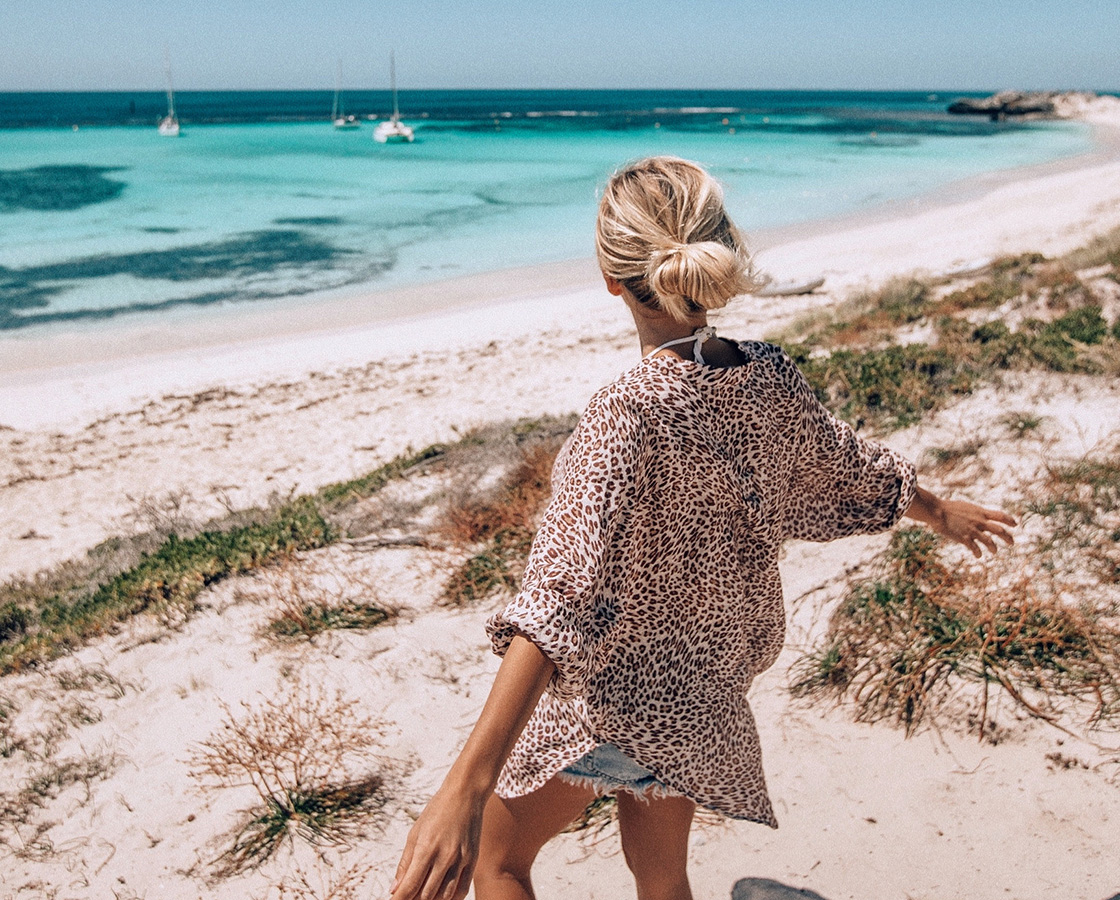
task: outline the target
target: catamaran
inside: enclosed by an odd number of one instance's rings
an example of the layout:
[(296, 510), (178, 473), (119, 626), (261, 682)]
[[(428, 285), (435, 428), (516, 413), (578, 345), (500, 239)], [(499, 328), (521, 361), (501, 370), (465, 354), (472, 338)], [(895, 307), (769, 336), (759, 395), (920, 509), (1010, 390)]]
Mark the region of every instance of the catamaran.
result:
[(390, 57), (390, 70), (393, 111), (390, 119), (380, 123), (376, 126), (373, 135), (374, 140), (380, 143), (395, 142), (411, 142), (415, 139), (413, 129), (400, 121), (395, 74), (395, 63), (394, 56), (391, 50)]

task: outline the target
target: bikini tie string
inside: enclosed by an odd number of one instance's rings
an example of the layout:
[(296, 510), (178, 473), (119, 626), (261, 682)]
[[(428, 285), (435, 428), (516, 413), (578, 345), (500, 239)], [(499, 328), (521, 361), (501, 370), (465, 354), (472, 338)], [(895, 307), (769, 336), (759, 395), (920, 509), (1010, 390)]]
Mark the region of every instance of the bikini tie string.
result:
[(673, 346), (690, 342), (694, 343), (693, 354), (694, 361), (702, 365), (706, 364), (702, 352), (702, 344), (716, 337), (716, 329), (711, 325), (698, 328), (688, 337), (667, 341), (656, 348), (647, 355), (653, 355), (663, 349)]

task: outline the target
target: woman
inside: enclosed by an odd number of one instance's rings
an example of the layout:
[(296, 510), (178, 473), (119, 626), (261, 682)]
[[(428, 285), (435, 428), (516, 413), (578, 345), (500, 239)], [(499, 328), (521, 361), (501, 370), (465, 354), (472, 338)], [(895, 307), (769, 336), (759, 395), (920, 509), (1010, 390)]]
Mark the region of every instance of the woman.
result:
[(487, 626), (496, 651), (505, 656), (480, 719), (442, 785), (409, 834), (393, 888), (395, 900), (462, 898), (473, 876), (478, 900), (531, 899), (529, 871), (538, 850), (601, 793), (616, 792), (623, 850), (642, 900), (685, 900), (691, 896), (686, 873), (687, 839), (695, 805), (776, 827), (764, 781), (758, 737), (746, 697), (752, 678), (775, 661), (785, 632), (777, 554), (786, 537), (821, 541), (889, 528), (904, 514), (965, 545), (978, 556), (1009, 536), (1010, 516), (963, 502), (943, 501), (917, 486), (913, 466), (882, 445), (862, 439), (824, 409), (790, 359), (776, 346), (717, 338), (705, 315), (753, 286), (744, 242), (725, 212), (719, 187), (701, 167), (683, 160), (659, 156), (636, 163), (611, 177), (600, 203), (596, 250), (608, 291), (625, 302), (635, 321), (643, 359), (636, 367), (596, 393), (554, 466), (552, 498), (532, 549), (519, 594)]

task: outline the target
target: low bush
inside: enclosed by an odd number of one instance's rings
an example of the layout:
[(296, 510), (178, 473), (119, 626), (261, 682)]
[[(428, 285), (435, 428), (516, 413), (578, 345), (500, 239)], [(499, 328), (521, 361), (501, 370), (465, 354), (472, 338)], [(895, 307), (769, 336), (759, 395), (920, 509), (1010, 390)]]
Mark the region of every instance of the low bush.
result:
[(450, 575), (443, 592), (444, 601), (452, 605), (463, 605), (478, 601), (498, 590), (516, 588), (535, 533), (536, 521), (549, 497), (551, 469), (563, 435), (552, 435), (542, 442), (530, 444), (522, 450), (520, 460), (501, 480), (494, 490), (459, 497), (446, 510), (442, 526), (444, 533), (457, 544), (468, 546), (482, 544), (481, 549), (474, 553)]
[(1082, 460), (1053, 470), (1030, 509), (1045, 525), (1040, 536), (977, 567), (948, 566), (942, 560), (937, 537), (922, 529), (899, 530), (871, 576), (854, 581), (832, 616), (824, 641), (795, 664), (792, 689), (802, 697), (829, 697), (852, 704), (857, 721), (891, 721), (911, 733), (924, 722), (947, 717), (964, 705), (983, 736), (990, 727), (989, 695), (992, 688), (1004, 693), (1023, 711), (1066, 729), (1081, 723), (1096, 729), (1120, 729), (1120, 594), (1120, 553), (1115, 552), (1120, 533), (1120, 462), (1111, 458)]
[(258, 867), (284, 845), (298, 839), (313, 844), (337, 844), (360, 833), (367, 825), (380, 823), (397, 767), (376, 755), (384, 725), (361, 712), (357, 701), (329, 694), (320, 687), (295, 684), (288, 694), (263, 700), (256, 708), (244, 703), (240, 716), (223, 706), (225, 717), (217, 734), (198, 745), (190, 759), (192, 774), (205, 789), (251, 786), (258, 802), (233, 834), (231, 844), (215, 861), (219, 874), (227, 875)]

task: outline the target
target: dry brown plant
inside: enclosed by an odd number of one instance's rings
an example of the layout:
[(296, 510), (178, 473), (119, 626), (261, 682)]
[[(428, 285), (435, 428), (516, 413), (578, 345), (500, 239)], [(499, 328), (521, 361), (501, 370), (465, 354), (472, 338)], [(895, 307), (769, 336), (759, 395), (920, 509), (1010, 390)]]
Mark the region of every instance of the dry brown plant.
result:
[(1007, 553), (981, 567), (945, 565), (935, 536), (920, 529), (898, 531), (872, 577), (854, 582), (833, 615), (824, 642), (795, 666), (793, 692), (806, 697), (830, 696), (853, 705), (857, 721), (891, 721), (911, 734), (925, 722), (937, 723), (953, 715), (975, 724), (982, 739), (995, 729), (989, 713), (992, 690), (1006, 694), (1016, 707), (1065, 731), (1106, 731), (1120, 728), (1120, 599), (1111, 591), (1086, 592), (1084, 582), (1042, 566), (1038, 545)]
[(5, 847), (19, 858), (42, 859), (50, 856), (54, 849), (47, 834), (58, 823), (42, 817), (49, 805), (72, 786), (80, 785), (83, 792), (78, 799), (79, 806), (85, 806), (93, 799), (94, 782), (105, 780), (121, 762), (115, 752), (102, 751), (61, 759), (48, 760), (29, 774), (14, 792), (0, 792), (0, 847)]
[(251, 595), (256, 599), (262, 599), (270, 607), (270, 618), (265, 630), (268, 636), (281, 641), (302, 640), (311, 641), (324, 632), (334, 630), (367, 630), (390, 620), (398, 614), (397, 607), (381, 601), (375, 577), (356, 568), (346, 568), (323, 561), (306, 559), (290, 560), (275, 568), (261, 573), (260, 582)]
[(298, 866), (295, 867), (292, 876), (275, 886), (275, 900), (365, 900), (373, 893), (369, 886), (370, 877), (374, 872), (374, 865), (367, 863), (356, 863), (337, 873), (330, 871), (324, 873), (321, 868), (314, 875)]
[[(585, 844), (594, 846), (609, 838), (617, 831), (618, 821), (618, 806), (614, 793), (594, 798), (578, 817), (560, 832), (564, 834), (575, 834)], [(694, 824), (701, 828), (710, 828), (726, 824), (727, 820), (722, 814), (698, 806), (694, 815)]]
[(215, 861), (217, 875), (232, 874), (259, 866), (284, 845), (298, 838), (313, 844), (341, 844), (369, 824), (380, 824), (399, 765), (377, 754), (385, 724), (361, 711), (358, 701), (310, 684), (295, 683), (289, 692), (265, 699), (255, 707), (243, 702), (239, 715), (223, 704), (224, 719), (218, 731), (195, 748), (190, 758), (192, 776), (206, 788), (252, 787), (258, 801), (234, 833), (231, 845)]
[(453, 605), (461, 605), (481, 599), (500, 589), (514, 589), (517, 585), (535, 533), (537, 522), (550, 495), (552, 466), (562, 441), (561, 436), (523, 447), (516, 463), (490, 491), (460, 496), (447, 507), (441, 529), (449, 540), (462, 546), (483, 546), (450, 575), (444, 590), (444, 601)]

